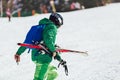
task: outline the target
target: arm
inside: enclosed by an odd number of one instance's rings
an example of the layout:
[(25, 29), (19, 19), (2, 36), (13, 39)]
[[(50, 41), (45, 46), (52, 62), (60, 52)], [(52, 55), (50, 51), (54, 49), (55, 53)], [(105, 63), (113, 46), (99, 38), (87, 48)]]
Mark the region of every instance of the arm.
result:
[(61, 57), (58, 52), (57, 52), (55, 57), (53, 57), (59, 61), (63, 60), (61, 58)]
[(19, 47), (16, 53), (16, 54), (21, 55), (26, 49), (27, 48), (22, 46), (20, 47)]
[[(43, 40), (46, 46), (53, 54), (52, 54), (56, 60), (57, 59), (59, 61), (61, 61), (61, 57), (60, 56), (56, 51), (55, 42), (56, 38), (57, 30), (56, 28), (51, 28), (53, 29), (44, 30), (43, 35)], [(56, 55), (54, 55), (54, 54), (55, 54)]]
[(14, 57), (17, 63), (20, 62), (20, 56), (26, 49), (26, 47), (19, 47), (19, 48), (16, 53)]
[(56, 30), (54, 29), (51, 29), (44, 31), (43, 36), (43, 40), (46, 46), (51, 52), (55, 52), (56, 51), (55, 44), (56, 34)]

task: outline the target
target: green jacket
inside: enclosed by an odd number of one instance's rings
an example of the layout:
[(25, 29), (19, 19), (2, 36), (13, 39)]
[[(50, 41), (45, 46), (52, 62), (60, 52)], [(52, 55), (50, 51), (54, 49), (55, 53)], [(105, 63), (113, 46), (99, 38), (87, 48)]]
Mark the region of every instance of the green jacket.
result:
[[(46, 18), (45, 18), (41, 20), (40, 19), (39, 24), (46, 24), (46, 25), (43, 31), (43, 36), (42, 34), (43, 38), (43, 42), (46, 46), (51, 52), (55, 52), (56, 50), (55, 43), (57, 31), (57, 27), (56, 26), (53, 22)], [(38, 56), (34, 56), (35, 53), (36, 55), (37, 51), (38, 50), (34, 49), (32, 51), (32, 60), (35, 61), (35, 60), (39, 63), (50, 63), (52, 59), (52, 56), (50, 56), (47, 54), (39, 54)], [(20, 55), (28, 48), (24, 47), (20, 47), (16, 53), (16, 54)], [(61, 58), (58, 53), (57, 56), (55, 58), (60, 61), (61, 59)]]

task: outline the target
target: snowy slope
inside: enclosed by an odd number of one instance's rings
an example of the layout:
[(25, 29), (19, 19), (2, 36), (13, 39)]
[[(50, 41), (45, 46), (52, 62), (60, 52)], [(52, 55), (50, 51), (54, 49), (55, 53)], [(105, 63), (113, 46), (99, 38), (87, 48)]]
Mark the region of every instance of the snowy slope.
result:
[[(61, 66), (58, 70), (59, 74), (59, 76), (57, 80), (120, 80), (120, 51), (120, 14), (120, 4), (118, 3), (116, 4), (111, 4), (103, 7), (99, 7), (95, 8), (71, 12), (61, 13), (63, 15), (64, 19), (64, 25), (58, 31), (57, 39), (56, 43), (62, 47), (65, 48), (79, 50), (85, 51), (87, 50), (89, 54), (89, 56), (84, 56), (80, 54), (74, 54), (70, 53), (62, 54), (61, 55), (65, 61), (66, 60), (68, 65), (69, 71), (69, 76), (65, 76), (64, 71), (64, 70)], [(40, 14), (42, 15), (38, 15), (30, 17), (12, 18), (12, 22), (8, 22), (7, 18), (0, 18), (0, 48), (0, 80), (32, 80), (34, 75), (35, 64), (31, 62), (30, 55), (31, 54), (27, 54), (27, 50), (22, 56), (21, 54), (21, 61), (19, 65), (18, 66), (14, 60), (14, 55), (19, 47), (15, 44), (18, 42), (22, 42), (24, 39), (25, 35), (31, 26), (34, 25), (38, 24), (38, 21), (44, 17), (48, 17), (50, 15), (48, 14)], [(58, 62), (54, 61), (51, 63), (57, 66)]]

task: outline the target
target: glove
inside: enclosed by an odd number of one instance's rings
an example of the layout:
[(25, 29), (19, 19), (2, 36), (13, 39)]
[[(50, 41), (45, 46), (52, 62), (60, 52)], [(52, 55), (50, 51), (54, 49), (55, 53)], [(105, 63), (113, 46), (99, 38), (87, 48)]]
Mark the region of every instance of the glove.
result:
[(21, 62), (20, 61), (20, 55), (16, 54), (15, 53), (14, 57), (17, 63)]
[(61, 60), (59, 64), (58, 65), (58, 69), (61, 64), (63, 66), (65, 70), (65, 74), (68, 76), (68, 70), (66, 62), (67, 61)]
[(58, 67), (61, 65), (65, 66), (66, 65), (66, 61), (63, 60), (62, 59), (58, 65)]

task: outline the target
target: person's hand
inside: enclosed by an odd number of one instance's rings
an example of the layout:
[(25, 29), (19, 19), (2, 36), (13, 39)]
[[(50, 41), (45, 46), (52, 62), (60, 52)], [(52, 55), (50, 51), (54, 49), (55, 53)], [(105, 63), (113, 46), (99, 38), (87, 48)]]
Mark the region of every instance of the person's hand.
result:
[(61, 64), (63, 66), (65, 70), (65, 74), (68, 76), (68, 70), (66, 62), (67, 61), (61, 60), (59, 64), (58, 65), (58, 69)]
[(52, 53), (52, 59), (53, 57), (54, 59), (57, 54), (56, 50), (55, 52)]
[(16, 62), (19, 63), (20, 61), (20, 55), (16, 54), (14, 56)]
[(59, 67), (61, 65), (65, 66), (66, 65), (66, 61), (62, 60), (61, 60), (58, 66)]

